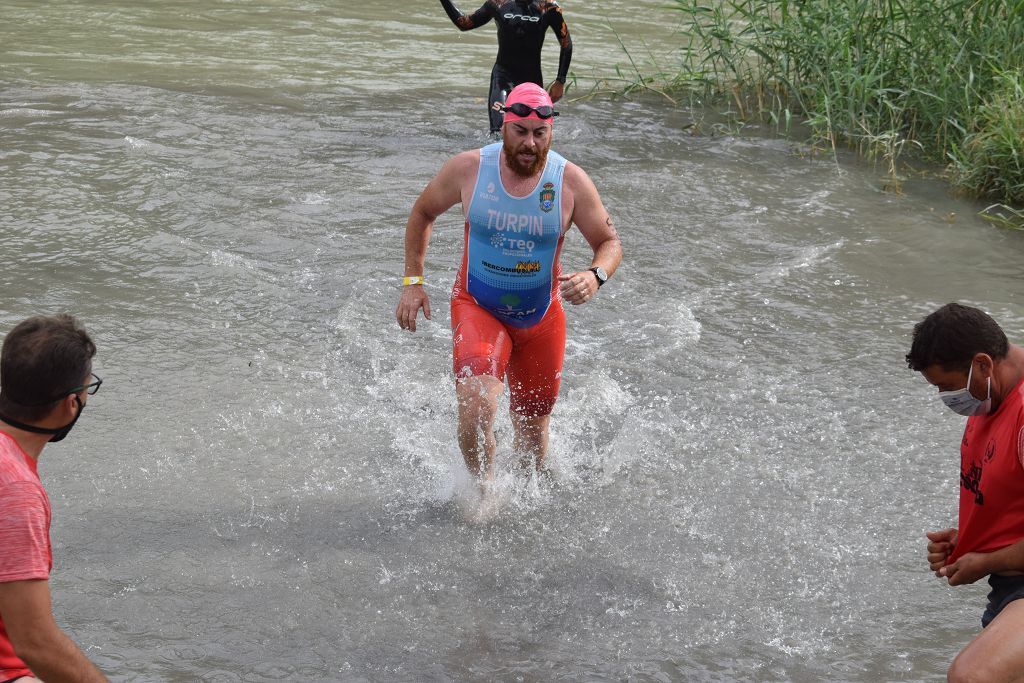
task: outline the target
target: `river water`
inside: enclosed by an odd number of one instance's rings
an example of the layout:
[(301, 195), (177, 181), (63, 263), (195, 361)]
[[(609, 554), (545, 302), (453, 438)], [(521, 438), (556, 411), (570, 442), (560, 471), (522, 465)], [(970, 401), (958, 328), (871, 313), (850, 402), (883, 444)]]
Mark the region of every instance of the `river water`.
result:
[[(405, 218), (417, 194), (448, 156), (485, 143), (484, 95), (495, 44), (491, 28), (460, 35), (435, 2), (63, 1), (4, 0), (0, 9), (0, 219), (0, 331), (34, 312), (73, 311), (88, 325), (100, 347), (95, 370), (106, 380), (70, 439), (45, 451), (39, 468), (53, 500), (54, 596), (57, 620), (114, 681), (934, 681), (977, 630), (986, 586), (950, 588), (930, 575), (924, 560), (924, 530), (954, 525), (961, 423), (903, 363), (913, 323), (951, 299), (983, 306), (1021, 341), (1024, 235), (991, 227), (936, 179), (913, 177), (902, 195), (884, 193), (879, 171), (844, 154), (837, 161), (776, 138), (688, 132), (701, 115), (651, 98), (565, 101), (554, 148), (590, 172), (619, 227), (626, 255), (621, 269), (593, 302), (568, 311), (569, 338), (561, 398), (554, 414), (550, 482), (524, 482), (508, 470), (510, 425), (504, 413), (498, 423), (501, 505), (493, 520), (475, 523), (460, 504), (468, 486), (456, 445), (447, 305), (463, 234), (457, 209), (439, 219), (426, 266), (435, 319), (410, 336), (395, 324)], [(672, 62), (674, 18), (660, 0), (566, 3), (579, 96), (628, 62), (619, 40), (638, 61)], [(562, 255), (570, 270), (589, 265), (589, 249), (574, 232)], [(545, 60), (552, 75), (558, 52), (549, 37)]]

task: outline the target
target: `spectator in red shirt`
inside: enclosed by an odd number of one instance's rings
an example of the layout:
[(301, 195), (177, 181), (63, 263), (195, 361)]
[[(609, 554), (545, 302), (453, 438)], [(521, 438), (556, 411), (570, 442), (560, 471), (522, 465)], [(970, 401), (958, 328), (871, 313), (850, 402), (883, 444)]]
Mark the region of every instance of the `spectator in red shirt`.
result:
[(1001, 327), (986, 312), (952, 302), (936, 310), (915, 326), (907, 365), (939, 390), (938, 397), (953, 411), (968, 418), (960, 445), (960, 492), (958, 526), (926, 533), (929, 568), (953, 586), (971, 584), (987, 576), (991, 591), (981, 620), (983, 628), (952, 662), (947, 677), (949, 682), (983, 681), (988, 682), (1024, 680), (1024, 480), (1024, 347), (1010, 343)]
[(49, 534), (51, 505), (37, 474), (37, 461), (47, 443), (63, 440), (80, 416), (89, 396), (97, 391), (102, 381), (91, 372), (96, 348), (86, 331), (69, 314), (50, 317), (33, 317), (22, 322), (7, 334), (0, 351), (0, 550), (0, 682), (100, 683), (108, 680), (73, 641), (57, 625), (53, 616), (48, 580), (52, 562)]

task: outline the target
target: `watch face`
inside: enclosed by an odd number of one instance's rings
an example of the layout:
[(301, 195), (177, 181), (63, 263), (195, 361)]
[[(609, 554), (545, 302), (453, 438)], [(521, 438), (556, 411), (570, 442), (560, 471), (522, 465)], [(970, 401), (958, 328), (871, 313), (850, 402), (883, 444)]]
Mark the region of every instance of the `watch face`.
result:
[(608, 280), (608, 276), (606, 272), (600, 267), (595, 267), (595, 273), (599, 280), (603, 283)]

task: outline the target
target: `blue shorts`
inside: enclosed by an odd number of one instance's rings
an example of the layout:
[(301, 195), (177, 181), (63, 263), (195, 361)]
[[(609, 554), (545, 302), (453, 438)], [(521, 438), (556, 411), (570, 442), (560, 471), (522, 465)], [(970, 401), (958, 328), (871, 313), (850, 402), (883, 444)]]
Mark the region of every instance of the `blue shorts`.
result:
[(1018, 576), (1006, 576), (993, 574), (987, 579), (992, 589), (988, 595), (988, 603), (982, 618), (982, 627), (986, 626), (1010, 603), (1016, 600), (1024, 598), (1024, 575)]

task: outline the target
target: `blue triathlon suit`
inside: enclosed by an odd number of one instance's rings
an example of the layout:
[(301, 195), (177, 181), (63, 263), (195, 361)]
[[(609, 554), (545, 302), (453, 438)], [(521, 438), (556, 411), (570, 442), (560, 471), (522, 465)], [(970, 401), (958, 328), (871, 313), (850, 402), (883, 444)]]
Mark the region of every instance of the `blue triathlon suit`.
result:
[(560, 154), (549, 151), (543, 174), (533, 191), (524, 197), (515, 197), (505, 191), (501, 181), (499, 162), (503, 143), (494, 143), (480, 149), (480, 167), (467, 214), (467, 234), (462, 273), (466, 290), (479, 305), (505, 324), (521, 328), (531, 327), (541, 320), (558, 294), (559, 253), (562, 242), (562, 179), (566, 161)]
[(526, 416), (550, 415), (558, 395), (565, 345), (565, 317), (561, 303), (558, 276), (561, 272), (559, 258), (562, 242), (562, 199), (565, 158), (549, 150), (545, 169), (536, 187), (524, 197), (509, 196), (502, 184), (500, 174), (501, 142), (481, 148), (479, 172), (466, 213), (464, 254), (452, 294), (453, 370), (458, 379), (485, 374), (508, 380), (512, 411)]

